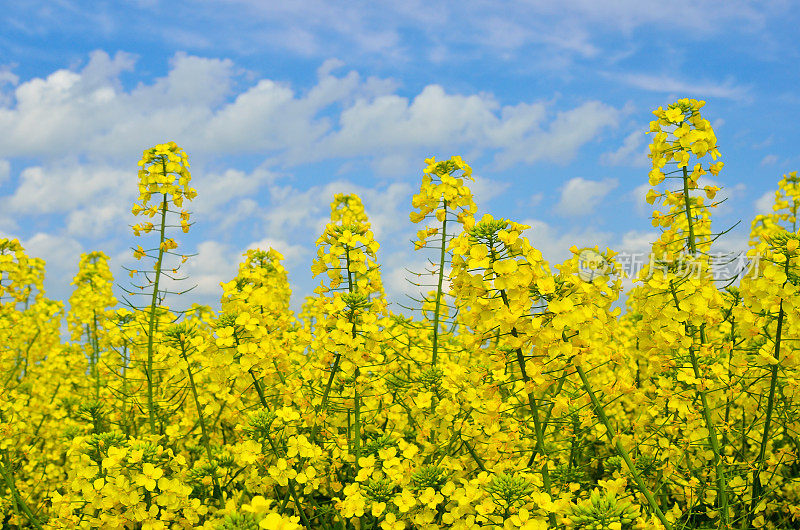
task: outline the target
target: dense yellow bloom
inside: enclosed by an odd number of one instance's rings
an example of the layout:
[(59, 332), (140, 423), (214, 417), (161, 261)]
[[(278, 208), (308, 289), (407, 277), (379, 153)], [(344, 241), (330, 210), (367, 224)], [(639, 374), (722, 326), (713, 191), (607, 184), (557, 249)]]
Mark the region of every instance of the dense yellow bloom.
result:
[[(246, 250), (236, 276), (222, 285), (221, 312), (196, 304), (186, 311), (168, 309), (154, 286), (149, 311), (116, 309), (108, 256), (98, 251), (82, 255), (66, 321), (72, 341), (61, 340), (62, 305), (44, 297), (44, 261), (28, 257), (17, 240), (0, 239), (0, 526), (12, 528), (273, 529), (328, 528), (433, 529), (658, 528), (794, 528), (799, 517), (798, 439), (800, 306), (800, 180), (794, 171), (780, 180), (772, 213), (753, 220), (749, 253), (740, 265), (745, 273), (731, 286), (714, 280), (712, 213), (720, 186), (704, 180), (721, 172), (719, 154), (711, 125), (698, 114), (704, 103), (686, 98), (653, 113), (649, 202), (657, 207), (652, 223), (660, 231), (621, 315), (622, 270), (615, 251), (573, 246), (565, 262), (551, 266), (537, 249), (536, 229), (488, 214), (476, 221), (470, 167), (460, 158), (428, 159), (410, 219), (420, 224), (417, 247), (437, 242), (439, 273), (432, 284), (419, 281), (422, 294), (411, 317), (390, 312), (384, 292), (376, 242), (362, 202), (356, 195), (336, 194), (311, 270), (321, 283), (295, 316), (284, 258), (275, 248)], [(136, 235), (159, 233), (158, 243), (134, 246), (136, 259), (155, 259), (155, 275), (173, 269), (160, 262), (179, 245), (162, 227), (189, 229), (189, 212), (171, 209), (194, 197), (185, 153), (172, 142), (144, 151), (135, 214), (146, 217), (132, 227)], [(181, 221), (167, 225), (168, 211)]]

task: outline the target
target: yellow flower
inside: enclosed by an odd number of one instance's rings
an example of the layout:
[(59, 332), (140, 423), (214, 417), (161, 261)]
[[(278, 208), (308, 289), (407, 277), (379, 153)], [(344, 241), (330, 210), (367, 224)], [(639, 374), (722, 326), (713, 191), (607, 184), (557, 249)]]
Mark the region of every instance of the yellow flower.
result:
[(416, 505), (416, 499), (412, 493), (412, 492), (405, 488), (400, 495), (395, 497), (393, 501), (397, 505), (400, 512), (404, 513), (411, 509), (412, 507)]
[(381, 523), (381, 530), (403, 530), (406, 526), (405, 522), (397, 519), (396, 515), (392, 513), (388, 513), (385, 518)]
[(144, 462), (142, 470), (142, 473), (137, 476), (135, 481), (137, 485), (145, 487), (148, 491), (153, 491), (157, 484), (157, 480), (163, 476), (163, 470), (148, 462)]
[(681, 123), (684, 119), (684, 115), (681, 109), (677, 107), (672, 107), (665, 111), (664, 115), (665, 119), (673, 123)]

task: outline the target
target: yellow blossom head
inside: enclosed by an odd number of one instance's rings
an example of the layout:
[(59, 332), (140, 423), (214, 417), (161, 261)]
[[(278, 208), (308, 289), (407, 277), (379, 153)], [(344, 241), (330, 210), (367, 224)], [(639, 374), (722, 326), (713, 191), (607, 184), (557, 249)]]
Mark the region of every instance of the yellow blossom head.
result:
[[(164, 202), (170, 199), (176, 207), (181, 207), (184, 198), (191, 200), (196, 196), (196, 190), (190, 187), (191, 175), (189, 171), (190, 165), (186, 153), (172, 141), (164, 144), (159, 144), (143, 152), (142, 158), (139, 162), (139, 196), (133, 208), (134, 216), (144, 211), (150, 218), (161, 208), (161, 204), (150, 205), (149, 202), (153, 194), (160, 193), (164, 195)], [(182, 221), (188, 221), (188, 215), (182, 211)], [(185, 232), (189, 224), (182, 223)]]

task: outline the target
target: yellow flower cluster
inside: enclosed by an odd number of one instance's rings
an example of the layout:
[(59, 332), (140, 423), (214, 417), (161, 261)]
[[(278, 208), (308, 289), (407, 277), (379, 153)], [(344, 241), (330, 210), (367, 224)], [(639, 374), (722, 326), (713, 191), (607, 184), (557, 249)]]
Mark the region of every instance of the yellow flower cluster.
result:
[[(473, 222), (473, 217), (477, 210), (471, 192), (468, 187), (464, 185), (464, 180), (473, 180), (471, 167), (462, 161), (461, 156), (453, 156), (449, 160), (436, 162), (434, 157), (425, 160), (425, 167), (420, 191), (412, 199), (412, 206), (419, 210), (410, 212), (410, 218), (413, 223), (418, 223), (424, 220), (433, 212), (439, 222), (444, 223), (449, 212), (456, 212), (456, 220), (463, 225), (468, 225)], [(415, 244), (416, 249), (422, 248), (425, 244), (426, 240), (439, 232), (438, 228), (429, 227), (417, 232), (418, 240)]]
[[(716, 161), (720, 154), (717, 148), (717, 140), (710, 122), (702, 117), (699, 112), (706, 102), (692, 99), (681, 99), (664, 110), (661, 106), (652, 113), (658, 118), (650, 123), (650, 132), (655, 135), (650, 147), (650, 157), (652, 161), (652, 169), (650, 173), (650, 183), (652, 187), (663, 181), (665, 177), (663, 170), (668, 163), (675, 163), (678, 168), (687, 168), (692, 155), (701, 158), (708, 154)], [(691, 172), (691, 180), (696, 184), (699, 177), (706, 173), (701, 164), (696, 164)], [(717, 162), (708, 167), (708, 172), (717, 176), (723, 165), (723, 162)]]
[[(654, 224), (662, 229), (653, 246), (654, 259), (637, 278), (621, 313), (622, 272), (612, 249), (572, 247), (569, 259), (551, 266), (536, 247), (536, 229), (488, 214), (476, 221), (469, 166), (458, 157), (440, 162), (428, 158), (420, 192), (414, 196), (411, 221), (439, 223), (420, 232), (417, 247), (424, 247), (437, 234), (438, 270), (410, 317), (388, 311), (374, 238), (362, 201), (355, 195), (336, 195), (311, 269), (322, 281), (296, 315), (290, 308), (291, 291), (281, 253), (274, 249), (245, 251), (236, 277), (222, 283), (221, 312), (197, 304), (186, 311), (169, 310), (157, 281), (170, 270), (161, 260), (177, 243), (165, 235), (167, 206), (192, 197), (186, 155), (172, 143), (145, 151), (136, 213), (161, 214), (161, 223), (141, 222), (134, 231), (160, 234), (154, 249), (135, 248), (139, 259), (157, 253), (147, 307), (116, 310), (107, 256), (98, 251), (82, 255), (67, 318), (71, 342), (61, 339), (62, 306), (44, 296), (44, 262), (27, 256), (17, 240), (0, 239), (0, 528), (280, 529), (562, 529), (796, 528), (800, 515), (800, 416), (800, 297), (800, 181), (794, 172), (780, 180), (774, 211), (753, 221), (748, 273), (735, 285), (718, 285), (711, 274), (713, 187), (704, 189), (698, 179), (722, 166), (690, 169), (691, 157), (719, 156), (711, 126), (699, 114), (702, 102), (683, 100), (655, 112), (652, 185), (676, 181), (675, 189), (651, 190), (647, 201), (666, 205)], [(155, 193), (163, 193), (159, 205), (148, 205)]]
[[(196, 190), (190, 187), (191, 175), (189, 171), (190, 166), (187, 155), (174, 141), (164, 144), (159, 144), (143, 152), (142, 159), (137, 163), (141, 168), (139, 172), (139, 196), (133, 208), (134, 215), (144, 212), (151, 218), (158, 210), (159, 204), (148, 207), (149, 202), (153, 194), (159, 193), (169, 197), (175, 206), (181, 207), (184, 199), (192, 200), (197, 194)], [(174, 182), (177, 176), (177, 184)]]
[(0, 243), (0, 301), (10, 297), (12, 302), (24, 302), (29, 299), (31, 294), (38, 298), (44, 293), (43, 285), (44, 277), (44, 261), (40, 258), (29, 258), (17, 239), (1, 238)]

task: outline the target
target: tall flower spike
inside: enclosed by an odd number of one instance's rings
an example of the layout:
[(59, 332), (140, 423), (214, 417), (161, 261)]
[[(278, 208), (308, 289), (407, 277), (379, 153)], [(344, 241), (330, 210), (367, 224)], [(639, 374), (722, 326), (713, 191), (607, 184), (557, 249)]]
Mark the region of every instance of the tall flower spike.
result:
[[(0, 242), (0, 303), (6, 301), (13, 306), (17, 303), (31, 304), (30, 295), (35, 292), (35, 298), (40, 299), (44, 292), (43, 284), (44, 276), (44, 261), (40, 258), (29, 258), (18, 240), (3, 238)], [(12, 300), (3, 300), (8, 298), (9, 296)]]
[(433, 279), (436, 289), (429, 292), (421, 301), (424, 310), (431, 310), (431, 364), (436, 365), (438, 359), (441, 312), (446, 312), (444, 281), (446, 263), (449, 257), (447, 247), (455, 236), (447, 232), (448, 222), (454, 213), (455, 220), (466, 228), (474, 225), (474, 215), (477, 209), (470, 189), (464, 184), (464, 180), (473, 180), (472, 169), (458, 156), (453, 156), (449, 160), (437, 162), (434, 156), (425, 160), (426, 164), (419, 193), (412, 198), (412, 207), (419, 209), (410, 213), (411, 222), (418, 223), (427, 220), (433, 215), (438, 223), (435, 227), (430, 225), (416, 232), (418, 239), (415, 243), (415, 250), (434, 246), (438, 247), (438, 260), (429, 262), (436, 268), (427, 272), (436, 275)]
[(83, 346), (86, 350), (89, 366), (89, 371), (94, 381), (95, 395), (99, 397), (101, 385), (100, 360), (102, 350), (105, 345), (107, 332), (112, 327), (110, 307), (118, 304), (112, 293), (113, 277), (108, 265), (108, 256), (99, 250), (80, 256), (79, 271), (72, 283), (76, 287), (69, 299), (70, 309), (67, 318), (68, 327), (73, 341), (79, 341), (85, 336), (86, 342)]
[[(443, 222), (448, 211), (457, 212), (457, 221), (466, 226), (471, 227), (474, 222), (474, 216), (477, 210), (471, 190), (464, 184), (465, 180), (474, 181), (471, 167), (462, 160), (460, 156), (453, 156), (449, 160), (436, 162), (434, 157), (425, 160), (426, 165), (420, 190), (412, 199), (412, 206), (419, 210), (410, 212), (410, 218), (412, 222), (419, 223), (433, 213), (438, 221)], [(417, 250), (425, 245), (425, 240), (437, 233), (429, 229), (418, 232), (419, 241), (415, 243)]]
[[(177, 208), (181, 208), (185, 199), (192, 200), (197, 194), (196, 190), (190, 187), (191, 176), (187, 154), (174, 142), (167, 142), (145, 150), (139, 164), (139, 196), (132, 209), (134, 215), (144, 214), (151, 218), (158, 214), (159, 227), (154, 229), (159, 233), (159, 244), (157, 248), (146, 250), (139, 246), (134, 250), (134, 257), (138, 260), (146, 256), (155, 258), (152, 278), (145, 273), (146, 285), (136, 286), (142, 289), (147, 288), (150, 301), (148, 308), (147, 355), (145, 371), (147, 383), (147, 397), (148, 419), (151, 433), (156, 433), (155, 387), (157, 383), (154, 374), (155, 333), (157, 329), (158, 313), (167, 309), (161, 306), (164, 297), (169, 291), (160, 287), (161, 276), (167, 274), (168, 278), (177, 279), (168, 275), (168, 270), (175, 274), (188, 257), (182, 256), (181, 264), (165, 267), (163, 262), (165, 254), (177, 255), (173, 252), (178, 246), (174, 238), (166, 238), (167, 216), (170, 202)], [(146, 234), (155, 228), (151, 222), (142, 222), (131, 227), (137, 237), (143, 230)], [(180, 210), (180, 225), (183, 232), (188, 232), (189, 224), (189, 212)], [(150, 205), (151, 199), (155, 193), (160, 195), (160, 201)], [(158, 253), (154, 256), (148, 255), (150, 251)], [(132, 276), (139, 271), (130, 271)]]
[[(138, 164), (141, 168), (139, 172), (139, 203), (134, 205), (133, 210), (134, 216), (147, 209), (151, 196), (155, 193), (162, 193), (171, 196), (174, 204), (178, 207), (182, 207), (183, 197), (192, 200), (196, 195), (197, 191), (189, 186), (191, 179), (188, 158), (184, 151), (173, 142), (159, 144), (143, 152), (143, 156)], [(179, 180), (175, 185), (175, 176)]]

